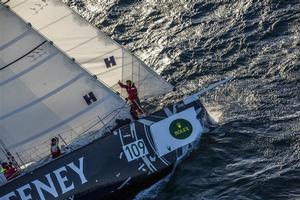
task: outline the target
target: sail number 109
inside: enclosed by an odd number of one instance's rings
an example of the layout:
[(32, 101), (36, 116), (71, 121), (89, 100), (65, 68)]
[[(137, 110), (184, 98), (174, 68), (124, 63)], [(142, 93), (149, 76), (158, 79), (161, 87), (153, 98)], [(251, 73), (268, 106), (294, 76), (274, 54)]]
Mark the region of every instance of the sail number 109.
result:
[(144, 156), (148, 154), (148, 151), (146, 146), (143, 140), (141, 139), (124, 146), (123, 145), (123, 150), (127, 158), (128, 162), (132, 161), (133, 160), (137, 159)]

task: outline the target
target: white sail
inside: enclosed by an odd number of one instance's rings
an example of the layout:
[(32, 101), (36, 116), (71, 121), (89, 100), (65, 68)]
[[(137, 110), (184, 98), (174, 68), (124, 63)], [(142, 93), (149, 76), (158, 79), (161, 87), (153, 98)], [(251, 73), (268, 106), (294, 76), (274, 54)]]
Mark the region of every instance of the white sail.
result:
[[(0, 119), (0, 137), (12, 152), (29, 153), (25, 150), (31, 149), (30, 155), (33, 160), (38, 156), (49, 154), (49, 139), (54, 136), (68, 132), (72, 132), (74, 138), (87, 130), (91, 131), (100, 129), (105, 125), (113, 125), (115, 117), (129, 117), (129, 112), (125, 102), (117, 95), (97, 80), (91, 75), (40, 35), (27, 24), (0, 3)], [(34, 148), (37, 148), (39, 155), (35, 155)], [(45, 142), (44, 147), (39, 146)]]
[(29, 22), (40, 32), (55, 43), (61, 49), (71, 57), (75, 58), (81, 65), (113, 89), (119, 91), (121, 91), (117, 84), (118, 80), (126, 81), (128, 79), (134, 82), (138, 89), (140, 98), (145, 98), (159, 95), (172, 91), (172, 86), (165, 81), (141, 61), (136, 57), (132, 55), (122, 47), (90, 24), (59, 0), (14, 0), (7, 3), (16, 13)]

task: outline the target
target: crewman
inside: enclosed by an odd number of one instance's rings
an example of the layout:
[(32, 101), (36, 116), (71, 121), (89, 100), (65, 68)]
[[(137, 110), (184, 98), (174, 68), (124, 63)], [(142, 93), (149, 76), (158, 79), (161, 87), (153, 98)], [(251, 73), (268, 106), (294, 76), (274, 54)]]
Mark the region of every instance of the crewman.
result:
[(53, 159), (54, 159), (60, 156), (61, 155), (61, 151), (59, 145), (59, 138), (55, 137), (51, 139), (51, 154)]
[(16, 169), (12, 164), (12, 163), (3, 162), (2, 165), (3, 170), (4, 168), (4, 174), (7, 180), (11, 180), (12, 179), (18, 175), (18, 173)]
[(133, 84), (131, 80), (127, 80), (126, 83), (126, 85), (124, 84), (120, 81), (118, 83), (120, 87), (126, 89), (128, 95), (127, 99), (126, 97), (125, 99), (130, 101), (130, 105), (131, 107), (130, 112), (132, 116), (133, 119), (137, 120), (138, 118), (138, 113), (140, 113), (141, 114), (145, 112), (141, 106), (140, 101), (138, 96), (138, 92), (136, 87), (134, 83)]

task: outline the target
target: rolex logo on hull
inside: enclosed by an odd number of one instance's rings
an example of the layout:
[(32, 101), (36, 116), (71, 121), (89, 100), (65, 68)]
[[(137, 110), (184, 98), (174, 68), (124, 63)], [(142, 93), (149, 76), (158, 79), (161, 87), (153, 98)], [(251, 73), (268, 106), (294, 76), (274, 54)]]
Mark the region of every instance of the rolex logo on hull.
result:
[(169, 131), (172, 136), (177, 139), (181, 139), (182, 140), (187, 138), (192, 134), (193, 130), (192, 124), (188, 121), (185, 119), (176, 119), (170, 124)]

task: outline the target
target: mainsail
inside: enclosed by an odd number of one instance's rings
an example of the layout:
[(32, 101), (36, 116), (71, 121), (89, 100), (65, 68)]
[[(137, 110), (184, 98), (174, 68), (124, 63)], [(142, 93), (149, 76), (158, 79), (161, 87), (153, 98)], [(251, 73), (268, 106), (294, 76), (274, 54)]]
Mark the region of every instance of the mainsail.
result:
[(32, 161), (41, 156), (49, 154), (49, 139), (59, 134), (72, 133), (74, 138), (86, 131), (91, 131), (100, 129), (113, 124), (116, 117), (126, 118), (129, 114), (128, 108), (125, 101), (96, 79), (72, 59), (68, 57), (36, 31), (28, 24), (0, 3), (0, 137), (12, 152), (18, 152), (21, 158), (27, 156)]
[(172, 91), (172, 86), (161, 78), (151, 69), (136, 57), (131, 54), (121, 46), (106, 36), (96, 28), (91, 25), (63, 3), (59, 0), (12, 0), (7, 3), (13, 11), (32, 24), (34, 28), (51, 40), (68, 55), (74, 58), (85, 68), (91, 73), (95, 75), (111, 88), (121, 93), (121, 91), (117, 84), (118, 80), (132, 80), (138, 88), (140, 98), (145, 98), (159, 95)]

